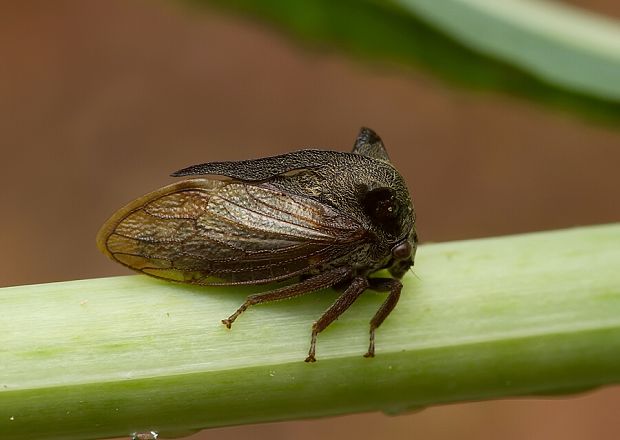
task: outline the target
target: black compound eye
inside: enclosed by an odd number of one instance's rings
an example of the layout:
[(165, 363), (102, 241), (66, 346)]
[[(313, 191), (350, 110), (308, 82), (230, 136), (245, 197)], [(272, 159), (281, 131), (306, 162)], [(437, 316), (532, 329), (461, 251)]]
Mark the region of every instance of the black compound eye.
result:
[(398, 221), (401, 207), (394, 193), (391, 189), (384, 187), (380, 187), (366, 192), (363, 197), (363, 204), (366, 214), (377, 224), (389, 233), (393, 235), (397, 234), (399, 226)]

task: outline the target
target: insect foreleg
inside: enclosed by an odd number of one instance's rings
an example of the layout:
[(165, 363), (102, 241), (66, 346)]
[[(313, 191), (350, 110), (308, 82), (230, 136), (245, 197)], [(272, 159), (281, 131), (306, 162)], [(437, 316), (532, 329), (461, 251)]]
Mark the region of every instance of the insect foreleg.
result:
[(361, 293), (368, 288), (369, 283), (366, 277), (355, 277), (349, 286), (316, 322), (312, 325), (311, 344), (308, 356), (305, 360), (307, 362), (315, 362), (315, 352), (317, 335), (327, 327), (351, 306)]
[(402, 287), (402, 283), (396, 279), (388, 278), (372, 278), (369, 280), (370, 284), (370, 289), (378, 291), (388, 291), (390, 292), (387, 298), (370, 321), (370, 342), (368, 352), (363, 356), (368, 357), (374, 357), (375, 347), (375, 331), (389, 315), (396, 305), (399, 299)]
[(318, 290), (329, 287), (351, 276), (351, 269), (344, 267), (339, 267), (311, 277), (298, 283), (287, 286), (274, 290), (248, 296), (243, 304), (227, 319), (221, 321), (227, 328), (231, 328), (232, 324), (238, 316), (246, 310), (249, 306), (262, 303), (286, 299), (298, 296)]

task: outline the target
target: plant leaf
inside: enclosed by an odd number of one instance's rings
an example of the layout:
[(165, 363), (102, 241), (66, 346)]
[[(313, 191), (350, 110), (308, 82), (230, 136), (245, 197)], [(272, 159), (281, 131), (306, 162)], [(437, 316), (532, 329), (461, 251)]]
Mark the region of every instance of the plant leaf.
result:
[[(616, 22), (597, 17), (562, 4), (551, 5), (547, 2), (515, 0), (498, 2), (491, 0), (396, 0), (380, 2), (371, 0), (292, 0), (285, 2), (274, 0), (190, 0), (195, 4), (207, 3), (262, 19), (308, 43), (325, 48), (337, 48), (364, 59), (391, 60), (425, 69), (456, 85), (499, 91), (576, 112), (601, 121), (616, 122), (620, 119), (620, 64), (620, 27)], [(537, 18), (539, 14), (549, 20), (549, 25)]]

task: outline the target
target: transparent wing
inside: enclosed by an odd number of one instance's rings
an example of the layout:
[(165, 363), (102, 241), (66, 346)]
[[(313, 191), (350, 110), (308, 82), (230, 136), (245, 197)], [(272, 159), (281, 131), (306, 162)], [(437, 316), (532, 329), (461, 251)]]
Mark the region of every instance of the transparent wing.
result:
[(314, 267), (344, 256), (351, 251), (351, 247), (364, 241), (367, 231), (350, 217), (314, 200), (286, 193), (264, 184), (253, 185), (236, 181), (222, 181), (206, 179), (191, 179), (171, 185), (141, 197), (119, 211), (103, 226), (98, 236), (98, 244), (101, 250), (115, 260), (133, 269), (159, 278), (196, 284), (253, 284), (285, 279), (305, 272)]

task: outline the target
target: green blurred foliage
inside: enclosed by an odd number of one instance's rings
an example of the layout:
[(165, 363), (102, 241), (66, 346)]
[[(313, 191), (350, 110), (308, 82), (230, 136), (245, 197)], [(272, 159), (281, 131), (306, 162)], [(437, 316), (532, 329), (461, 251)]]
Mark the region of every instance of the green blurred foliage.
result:
[(549, 83), (511, 64), (478, 53), (392, 3), (354, 0), (226, 0), (188, 0), (195, 5), (207, 4), (257, 18), (278, 28), (316, 49), (336, 49), (366, 60), (378, 60), (383, 63), (395, 62), (426, 70), (450, 83), (475, 89), (497, 91), (539, 102), (557, 109), (572, 111), (596, 120), (612, 123), (620, 121), (620, 103), (602, 99)]

